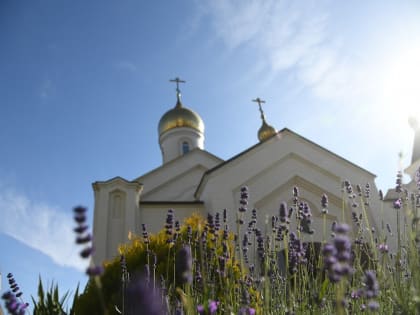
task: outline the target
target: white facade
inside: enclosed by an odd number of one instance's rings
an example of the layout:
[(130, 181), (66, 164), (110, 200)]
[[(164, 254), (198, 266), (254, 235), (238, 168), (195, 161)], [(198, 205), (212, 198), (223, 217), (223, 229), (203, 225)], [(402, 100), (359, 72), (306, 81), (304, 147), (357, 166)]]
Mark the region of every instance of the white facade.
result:
[[(250, 195), (249, 209), (257, 208), (260, 228), (265, 229), (265, 222), (278, 213), (280, 202), (285, 201), (291, 206), (292, 200), (292, 190), (294, 186), (299, 188), (301, 200), (307, 202), (312, 210), (313, 218), (312, 226), (317, 232), (307, 240), (320, 241), (329, 238), (331, 222), (342, 221), (343, 212), (347, 223), (352, 225), (352, 207), (341, 187), (344, 180), (350, 181), (354, 187), (358, 184), (363, 188), (368, 182), (370, 186), (370, 202), (366, 209), (372, 227), (378, 228), (385, 222), (395, 222), (394, 212), (379, 204), (378, 192), (374, 182), (375, 175), (308, 140), (286, 128), (267, 140), (260, 142), (229, 160), (225, 161), (204, 150), (204, 136), (193, 128), (179, 127), (165, 132), (159, 140), (162, 149), (163, 165), (131, 181), (117, 177), (110, 180), (93, 184), (95, 196), (94, 235), (96, 251), (93, 259), (97, 264), (118, 254), (117, 250), (118, 244), (127, 243), (129, 231), (140, 234), (142, 223), (146, 224), (149, 231), (156, 232), (163, 228), (168, 209), (174, 209), (176, 218), (181, 221), (196, 211), (204, 217), (209, 213), (221, 212), (228, 208), (229, 222), (235, 222), (241, 186), (248, 186)], [(324, 221), (320, 204), (321, 196), (325, 193), (329, 199), (328, 213), (326, 217), (327, 235), (323, 236)], [(183, 153), (182, 146), (183, 141), (190, 141), (191, 149)], [(356, 196), (356, 203), (364, 203)]]

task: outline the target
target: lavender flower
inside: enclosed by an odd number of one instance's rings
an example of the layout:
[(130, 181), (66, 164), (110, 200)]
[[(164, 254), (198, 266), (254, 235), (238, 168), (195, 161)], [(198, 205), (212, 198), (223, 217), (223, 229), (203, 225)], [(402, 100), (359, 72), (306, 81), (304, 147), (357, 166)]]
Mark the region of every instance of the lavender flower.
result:
[(378, 245), (378, 248), (381, 253), (388, 253), (388, 245), (384, 243), (382, 243)]
[(393, 205), (394, 209), (398, 210), (402, 208), (402, 202), (401, 198), (399, 198), (393, 202)]
[(324, 193), (322, 196), (321, 200), (322, 212), (323, 214), (327, 214), (328, 212), (328, 196)]
[(219, 303), (218, 301), (211, 300), (209, 303), (209, 310), (210, 314), (212, 314), (216, 313)]
[[(87, 208), (80, 206), (78, 206), (73, 209), (74, 213), (74, 219), (78, 226), (73, 229), (76, 234), (76, 244), (85, 245), (85, 247), (80, 251), (80, 256), (85, 259), (90, 257), (94, 253), (94, 248), (91, 243), (92, 241), (92, 236), (87, 232), (88, 226), (85, 224), (86, 220), (86, 214)], [(97, 276), (103, 273), (104, 270), (102, 266), (96, 266), (92, 265), (87, 268), (86, 273), (90, 276)]]
[(246, 212), (247, 208), (249, 195), (248, 192), (248, 188), (245, 186), (244, 185), (241, 189), (240, 198), (240, 203), (239, 212), (243, 213)]
[(285, 223), (289, 223), (287, 207), (287, 204), (285, 202), (281, 202), (279, 210), (279, 218), (280, 222)]
[(310, 224), (312, 223), (312, 218), (311, 220), (312, 215), (311, 210), (306, 202), (300, 204), (299, 208), (300, 216), (299, 214), (300, 220), (300, 230), (305, 233), (312, 234), (314, 233), (314, 230), (310, 228)]
[(16, 295), (9, 291), (7, 291), (2, 295), (2, 299), (5, 300), (5, 305), (8, 312), (12, 315), (24, 315), (26, 311), (26, 308), (30, 305), (27, 303), (22, 303), (18, 301)]
[(375, 272), (371, 270), (369, 270), (365, 272), (364, 284), (365, 284), (364, 290), (364, 294), (368, 299), (373, 298), (378, 296), (379, 294), (379, 285), (376, 278)]
[(163, 298), (158, 294), (159, 290), (153, 290), (149, 287), (144, 279), (140, 277), (137, 277), (130, 281), (126, 291), (125, 301), (126, 313), (132, 315), (160, 315), (165, 314), (163, 306), (161, 302)]
[(350, 275), (354, 271), (350, 265), (351, 257), (351, 243), (349, 238), (346, 234), (349, 232), (349, 227), (345, 224), (336, 224), (334, 231), (336, 234), (333, 240), (332, 244), (328, 243), (324, 245), (322, 252), (324, 257), (324, 269), (327, 269), (328, 276), (331, 282), (336, 283), (340, 281), (342, 277)]
[(190, 283), (192, 282), (192, 257), (191, 250), (190, 246), (186, 245), (185, 245), (176, 253), (175, 268), (176, 282), (180, 285)]
[(150, 243), (149, 236), (147, 230), (146, 224), (143, 223), (142, 226), (142, 232), (143, 240), (145, 244), (149, 244)]
[(173, 209), (169, 209), (167, 215), (165, 227), (167, 237), (168, 235), (167, 242), (169, 244), (173, 244), (174, 242), (173, 238), (174, 220), (174, 213)]
[(402, 191), (402, 178), (403, 176), (401, 171), (399, 171), (397, 172), (396, 185), (396, 189), (395, 187), (396, 192), (401, 193)]

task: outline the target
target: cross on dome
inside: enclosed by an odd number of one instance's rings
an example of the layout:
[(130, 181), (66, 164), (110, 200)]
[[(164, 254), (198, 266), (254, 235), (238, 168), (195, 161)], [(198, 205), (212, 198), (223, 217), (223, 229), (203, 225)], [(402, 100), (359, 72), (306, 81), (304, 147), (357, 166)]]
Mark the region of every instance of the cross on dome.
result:
[(263, 100), (258, 97), (255, 99), (251, 101), (258, 103), (259, 109), (261, 115), (261, 119), (264, 121), (265, 121), (265, 117), (261, 104), (267, 103)]
[(186, 83), (186, 81), (181, 79), (178, 77), (174, 78), (176, 79), (171, 79), (170, 82), (172, 82), (176, 83), (176, 89), (177, 95), (179, 98), (180, 93), (179, 84), (182, 83)]
[(262, 125), (258, 132), (258, 138), (261, 142), (266, 140), (273, 136), (273, 135), (277, 134), (277, 132), (275, 128), (267, 124), (263, 110), (261, 104), (265, 104), (265, 101), (258, 97), (255, 99), (251, 101), (258, 103), (259, 109), (261, 116), (262, 121)]

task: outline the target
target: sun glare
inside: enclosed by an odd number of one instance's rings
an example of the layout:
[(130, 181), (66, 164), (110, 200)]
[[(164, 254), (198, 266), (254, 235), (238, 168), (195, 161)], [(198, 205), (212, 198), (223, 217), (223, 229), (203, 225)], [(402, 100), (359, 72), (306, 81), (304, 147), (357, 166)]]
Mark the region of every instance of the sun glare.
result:
[(388, 64), (384, 65), (386, 68), (384, 72), (385, 73), (382, 97), (383, 95), (383, 104), (395, 118), (401, 118), (407, 121), (410, 116), (420, 121), (420, 46), (416, 49), (411, 49), (403, 52), (395, 58), (389, 60)]

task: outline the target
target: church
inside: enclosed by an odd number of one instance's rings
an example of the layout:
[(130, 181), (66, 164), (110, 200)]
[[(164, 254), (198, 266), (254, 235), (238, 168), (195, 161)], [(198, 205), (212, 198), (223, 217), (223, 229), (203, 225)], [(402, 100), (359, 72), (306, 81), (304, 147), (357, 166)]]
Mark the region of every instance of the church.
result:
[[(177, 78), (171, 81), (176, 83), (176, 105), (163, 114), (158, 124), (159, 143), (162, 155), (162, 165), (132, 180), (119, 177), (93, 183), (94, 199), (94, 262), (99, 263), (118, 255), (118, 245), (126, 243), (130, 232), (141, 234), (141, 225), (146, 224), (148, 231), (157, 232), (163, 228), (168, 209), (173, 209), (176, 217), (180, 222), (193, 213), (198, 213), (205, 217), (210, 213), (221, 212), (227, 208), (228, 222), (235, 222), (240, 196), (240, 187), (247, 186), (250, 193), (248, 209), (257, 209), (260, 227), (263, 231), (273, 215), (278, 215), (280, 202), (285, 201), (290, 206), (293, 201), (293, 187), (299, 187), (299, 198), (308, 204), (312, 212), (312, 228), (318, 232), (306, 237), (308, 241), (322, 242), (324, 221), (329, 228), (334, 221), (345, 222), (352, 225), (352, 203), (360, 201), (356, 191), (354, 200), (350, 200), (342, 187), (344, 180), (351, 184), (355, 191), (358, 184), (363, 191), (369, 190), (369, 204), (364, 205), (370, 223), (373, 228), (378, 228), (385, 222), (395, 222), (395, 216), (392, 210), (392, 203), (398, 196), (392, 188), (385, 196), (385, 202), (381, 202), (375, 182), (375, 175), (370, 172), (287, 128), (278, 131), (267, 122), (262, 106), (264, 101), (258, 98), (253, 101), (258, 104), (261, 117), (261, 126), (257, 133), (258, 143), (225, 161), (205, 149), (205, 125), (200, 115), (182, 103), (179, 84), (185, 82)], [(411, 176), (411, 181), (407, 186), (414, 191), (416, 184), (415, 176), (420, 165), (420, 129), (414, 119), (411, 124), (415, 132), (412, 163), (405, 171)], [(321, 205), (321, 198), (324, 193), (328, 196), (328, 213)]]

